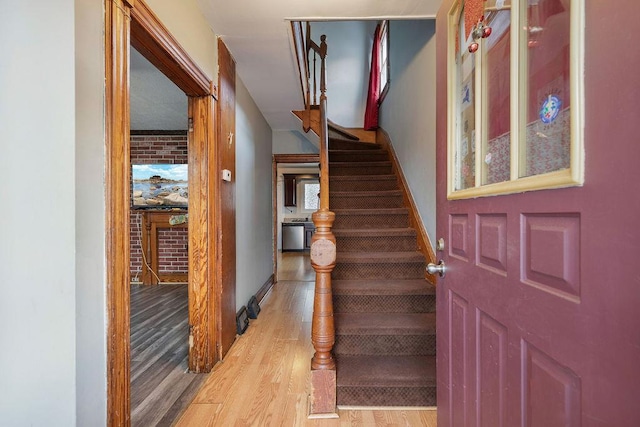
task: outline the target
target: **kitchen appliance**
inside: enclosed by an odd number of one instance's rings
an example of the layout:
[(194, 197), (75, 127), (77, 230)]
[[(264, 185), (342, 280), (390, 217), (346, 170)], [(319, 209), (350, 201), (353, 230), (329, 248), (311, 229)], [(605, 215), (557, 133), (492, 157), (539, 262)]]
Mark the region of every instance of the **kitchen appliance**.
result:
[(304, 223), (298, 222), (293, 222), (289, 223), (282, 223), (282, 251), (301, 251), (305, 249), (305, 227)]

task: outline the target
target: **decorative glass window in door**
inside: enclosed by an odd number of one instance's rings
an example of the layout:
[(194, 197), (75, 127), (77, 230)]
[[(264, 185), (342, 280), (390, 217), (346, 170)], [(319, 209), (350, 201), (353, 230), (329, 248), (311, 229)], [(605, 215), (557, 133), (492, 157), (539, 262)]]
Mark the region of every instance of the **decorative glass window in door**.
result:
[(570, 168), (571, 122), (570, 36), (571, 18), (571, 0), (528, 0), (526, 11), (526, 52), (527, 62), (525, 83), (527, 100), (521, 119), (525, 132), (525, 146), (521, 155), (520, 176), (532, 176)]
[(583, 180), (582, 115), (583, 13), (583, 0), (460, 0), (450, 12), (449, 51), (449, 199), (494, 195), (541, 189), (581, 185)]

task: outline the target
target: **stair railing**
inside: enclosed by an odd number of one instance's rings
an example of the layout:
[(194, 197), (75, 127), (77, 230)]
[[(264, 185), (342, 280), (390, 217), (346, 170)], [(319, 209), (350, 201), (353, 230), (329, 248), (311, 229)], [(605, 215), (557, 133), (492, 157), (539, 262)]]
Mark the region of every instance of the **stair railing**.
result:
[[(326, 35), (321, 36), (319, 45), (312, 40), (310, 24), (307, 22), (305, 39), (307, 78), (305, 107), (309, 117), (312, 108), (320, 108), (320, 144), (320, 201), (319, 208), (312, 216), (316, 231), (312, 239), (310, 259), (316, 274), (311, 339), (315, 350), (311, 363), (310, 414), (335, 414), (336, 402), (336, 367), (332, 352), (335, 341), (335, 331), (333, 309), (331, 275), (336, 263), (336, 240), (332, 230), (335, 214), (329, 210), (329, 171), (328, 130), (326, 84), (326, 60), (327, 50)], [(320, 74), (318, 91), (318, 64)]]

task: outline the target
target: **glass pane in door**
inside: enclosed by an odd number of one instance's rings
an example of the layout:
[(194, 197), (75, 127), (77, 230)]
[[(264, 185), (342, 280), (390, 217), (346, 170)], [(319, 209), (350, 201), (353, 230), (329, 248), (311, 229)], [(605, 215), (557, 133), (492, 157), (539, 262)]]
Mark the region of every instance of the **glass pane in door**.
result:
[(485, 4), (485, 23), (491, 30), (490, 35), (484, 39), (482, 48), (483, 62), (483, 87), (484, 91), (483, 104), (483, 140), (482, 163), (483, 167), (482, 176), (482, 185), (491, 184), (510, 180), (510, 145), (511, 141), (510, 122), (510, 74), (511, 2), (502, 0), (487, 0)]
[(526, 50), (527, 66), (526, 80), (527, 84), (525, 114), (521, 119), (525, 127), (525, 147), (521, 151), (520, 176), (531, 176), (570, 168), (571, 129), (570, 80), (570, 14), (571, 0), (528, 0), (526, 17), (527, 21), (524, 27), (526, 44), (521, 47)]
[(455, 152), (455, 181), (454, 186), (456, 190), (460, 190), (475, 187), (476, 125), (475, 121), (476, 65), (476, 53), (470, 53), (467, 46), (474, 41), (471, 35), (465, 39), (464, 20), (464, 13), (461, 12), (457, 30), (456, 49), (457, 92), (456, 94), (457, 116), (456, 120), (457, 134)]

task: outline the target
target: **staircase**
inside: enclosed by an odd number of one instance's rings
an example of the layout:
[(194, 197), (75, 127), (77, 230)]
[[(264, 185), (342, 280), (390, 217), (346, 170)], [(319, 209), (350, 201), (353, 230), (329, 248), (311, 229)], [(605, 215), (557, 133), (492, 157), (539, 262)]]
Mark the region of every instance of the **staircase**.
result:
[(435, 288), (424, 279), (426, 262), (422, 253), (418, 251), (416, 230), (410, 227), (408, 209), (404, 206), (402, 192), (393, 171), (388, 152), (378, 145), (331, 138), (329, 142), (330, 182), (330, 206), (336, 217), (333, 229), (337, 244), (337, 262), (332, 274), (335, 333), (334, 355), (337, 367), (337, 404), (345, 406), (436, 406), (435, 331)]

